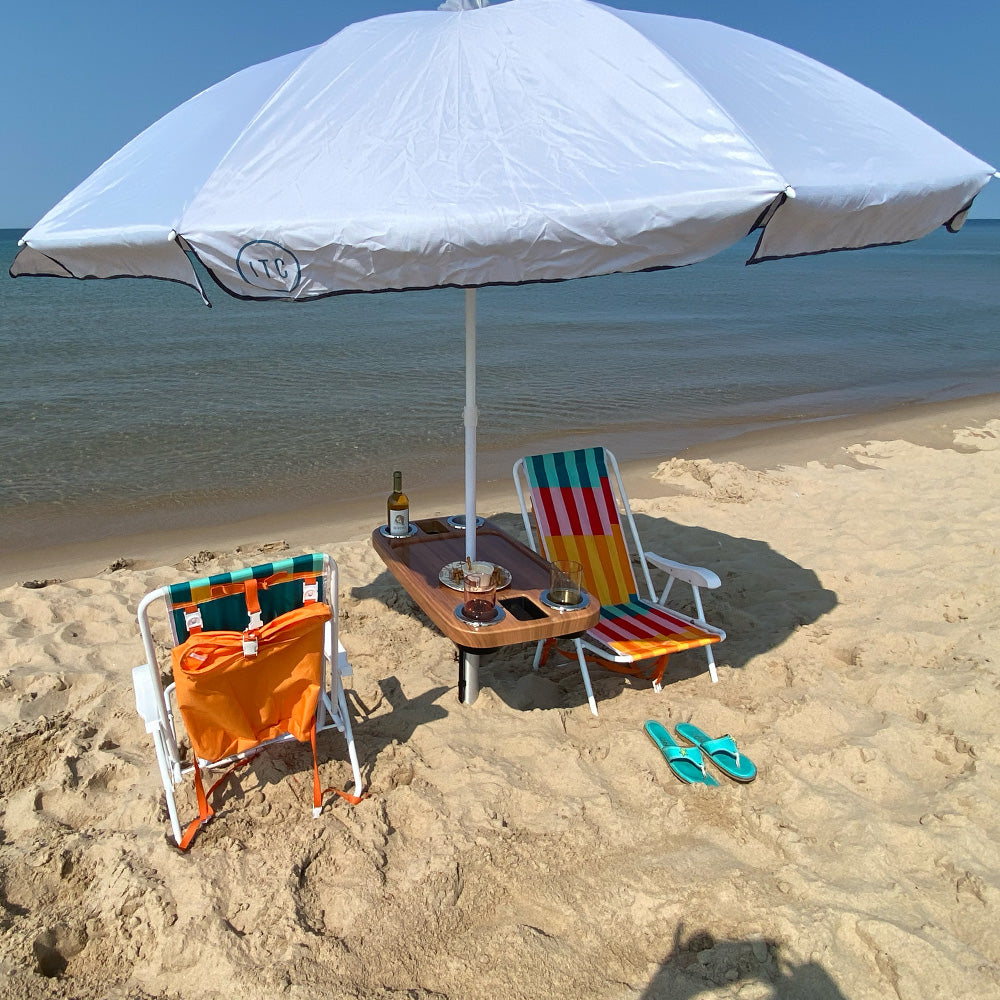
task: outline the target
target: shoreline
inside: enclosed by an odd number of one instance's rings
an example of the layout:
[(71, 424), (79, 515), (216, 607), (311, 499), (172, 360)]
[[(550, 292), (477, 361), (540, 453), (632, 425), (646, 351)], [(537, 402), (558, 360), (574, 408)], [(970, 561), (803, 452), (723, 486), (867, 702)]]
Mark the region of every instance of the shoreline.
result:
[[(659, 464), (671, 457), (736, 463), (757, 471), (814, 461), (828, 466), (855, 463), (844, 449), (867, 440), (903, 440), (926, 447), (955, 449), (950, 429), (1000, 416), (1000, 392), (942, 401), (912, 403), (883, 410), (800, 422), (790, 422), (694, 444), (671, 455), (656, 447), (658, 435), (649, 432), (637, 435), (613, 431), (599, 437), (564, 435), (557, 442), (533, 443), (534, 450), (579, 447), (599, 441), (617, 455), (632, 500), (662, 496), (671, 490), (652, 476)], [(318, 536), (344, 543), (368, 538), (384, 500), (382, 492), (369, 496), (247, 516), (225, 523), (201, 523), (196, 515), (184, 526), (168, 525), (90, 540), (31, 547), (27, 540), (23, 548), (5, 552), (0, 566), (0, 588), (27, 581), (66, 580), (93, 576), (116, 564), (142, 569), (177, 563), (193, 553), (252, 547), (280, 540), (292, 546), (312, 547)], [(479, 452), (478, 508), (481, 514), (517, 513), (517, 502), (509, 470), (522, 448)], [(437, 517), (460, 512), (464, 495), (460, 477), (413, 491), (413, 518)], [(185, 518), (184, 509), (173, 512), (172, 522)]]

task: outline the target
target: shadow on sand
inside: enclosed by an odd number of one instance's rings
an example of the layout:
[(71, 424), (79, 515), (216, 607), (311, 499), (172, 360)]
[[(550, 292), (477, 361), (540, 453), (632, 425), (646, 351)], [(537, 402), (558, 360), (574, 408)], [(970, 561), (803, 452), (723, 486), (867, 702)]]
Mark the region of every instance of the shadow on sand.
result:
[[(666, 956), (642, 996), (642, 1000), (692, 1000), (709, 992), (727, 988), (754, 1000), (847, 1000), (828, 972), (814, 961), (797, 965), (784, 959), (779, 943), (763, 938), (741, 940), (717, 940), (705, 930), (693, 932), (684, 939), (684, 928), (681, 924), (676, 930), (672, 951)], [(748, 987), (752, 983), (759, 988)]]
[[(720, 588), (702, 593), (708, 621), (726, 630), (727, 640), (714, 648), (717, 664), (740, 670), (756, 657), (778, 647), (801, 626), (814, 622), (837, 606), (836, 593), (823, 588), (815, 572), (792, 561), (762, 541), (674, 523), (664, 518), (636, 513), (635, 520), (645, 549), (688, 563), (712, 568), (723, 581)], [(532, 673), (533, 644), (522, 644), (483, 656), (479, 684), (491, 687), (505, 702), (517, 709), (543, 706), (526, 703), (524, 678)], [(553, 655), (539, 674), (557, 687), (559, 708), (587, 703), (576, 662)], [(370, 584), (352, 589), (353, 598), (376, 598), (386, 603), (387, 607), (434, 627), (419, 608), (407, 597), (387, 570)], [(664, 686), (706, 672), (705, 654), (700, 649), (674, 655), (664, 677)], [(604, 669), (591, 671), (598, 701), (615, 697), (627, 685), (644, 683)], [(520, 514), (504, 512), (489, 519), (516, 538), (526, 541)], [(682, 586), (671, 593), (671, 605), (682, 612), (694, 613)], [(654, 570), (654, 584), (660, 583)]]

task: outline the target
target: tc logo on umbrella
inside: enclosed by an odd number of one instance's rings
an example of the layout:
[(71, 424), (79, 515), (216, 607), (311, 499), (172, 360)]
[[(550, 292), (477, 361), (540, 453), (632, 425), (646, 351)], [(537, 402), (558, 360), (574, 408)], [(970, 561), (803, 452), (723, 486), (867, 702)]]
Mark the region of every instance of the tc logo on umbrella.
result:
[(245, 244), (238, 253), (236, 263), (240, 275), (247, 283), (263, 289), (274, 290), (293, 291), (299, 283), (301, 276), (300, 265), (294, 253), (277, 243), (269, 240), (256, 240)]

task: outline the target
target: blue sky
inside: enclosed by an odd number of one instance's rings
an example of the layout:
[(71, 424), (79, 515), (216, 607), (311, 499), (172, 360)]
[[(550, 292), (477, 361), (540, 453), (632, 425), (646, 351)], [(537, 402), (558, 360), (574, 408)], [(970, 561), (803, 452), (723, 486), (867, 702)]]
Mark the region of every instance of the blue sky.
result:
[[(322, 41), (350, 22), (398, 10), (434, 8), (439, 0), (304, 0), (264, 3), (245, 0), (173, 0), (168, 4), (134, 0), (47, 0), (43, 2), (10, 4), (0, 20), (0, 143), (0, 228), (27, 227), (133, 136), (185, 99), (241, 68)], [(709, 19), (773, 39), (837, 68), (892, 99), (982, 159), (1000, 168), (1000, 88), (996, 69), (1000, 24), (1000, 2), (966, 5), (918, 0), (840, 0), (836, 3), (813, 0), (611, 0), (609, 5)], [(1000, 179), (994, 179), (975, 203), (973, 217), (1000, 218)]]

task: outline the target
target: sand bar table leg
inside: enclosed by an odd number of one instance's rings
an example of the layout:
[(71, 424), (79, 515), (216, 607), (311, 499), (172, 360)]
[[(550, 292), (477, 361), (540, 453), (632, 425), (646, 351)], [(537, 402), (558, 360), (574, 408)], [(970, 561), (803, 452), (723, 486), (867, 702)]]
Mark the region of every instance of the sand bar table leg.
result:
[(460, 703), (471, 704), (477, 700), (479, 693), (479, 674), (480, 654), (459, 646), (459, 667), (458, 694)]

